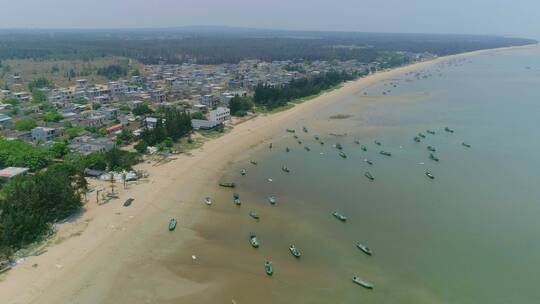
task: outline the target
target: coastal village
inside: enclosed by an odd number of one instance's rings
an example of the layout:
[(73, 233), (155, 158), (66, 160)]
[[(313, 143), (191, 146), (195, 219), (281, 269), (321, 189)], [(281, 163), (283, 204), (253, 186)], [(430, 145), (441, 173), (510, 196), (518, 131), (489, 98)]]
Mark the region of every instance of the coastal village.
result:
[[(192, 63), (146, 65), (142, 73), (107, 83), (91, 83), (85, 79), (76, 79), (71, 87), (44, 86), (33, 90), (39, 90), (47, 99), (41, 102), (36, 102), (27, 87), (28, 79), (16, 74), (6, 75), (3, 80), (5, 84), (4, 89), (0, 90), (0, 136), (12, 140), (18, 139), (38, 145), (49, 145), (56, 140), (68, 140), (70, 151), (87, 155), (93, 152), (107, 151), (123, 143), (117, 138), (122, 132), (135, 139), (140, 136), (144, 128), (154, 129), (159, 118), (150, 114), (162, 107), (174, 108), (191, 113), (192, 118), (191, 122), (194, 130), (209, 130), (232, 125), (243, 119), (232, 119), (228, 103), (236, 96), (250, 96), (258, 84), (277, 86), (284, 85), (296, 79), (308, 78), (333, 71), (359, 75), (377, 71), (384, 62), (363, 63), (353, 60), (342, 62), (313, 61), (285, 61), (265, 62), (257, 60), (245, 60), (236, 64), (200, 65)], [(4, 168), (0, 173), (1, 177), (8, 178), (27, 172), (24, 168)], [(413, 61), (432, 59), (432, 54), (412, 54), (406, 54)], [(147, 152), (153, 153), (158, 150), (149, 146)]]

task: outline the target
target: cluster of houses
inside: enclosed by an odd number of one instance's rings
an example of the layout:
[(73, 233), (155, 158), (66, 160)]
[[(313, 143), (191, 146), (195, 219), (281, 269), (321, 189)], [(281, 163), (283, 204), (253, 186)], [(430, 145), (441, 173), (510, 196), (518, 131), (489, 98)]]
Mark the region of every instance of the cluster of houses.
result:
[[(292, 80), (316, 75), (334, 70), (352, 73), (370, 71), (378, 68), (380, 63), (376, 62), (367, 64), (354, 60), (338, 62), (317, 61), (307, 62), (284, 61), (266, 62), (258, 60), (245, 60), (236, 64), (200, 65), (191, 63), (147, 65), (141, 75), (102, 84), (93, 84), (84, 79), (78, 79), (72, 87), (42, 88), (48, 99), (48, 105), (62, 116), (62, 120), (58, 122), (44, 122), (40, 120), (44, 111), (37, 105), (30, 102), (31, 94), (15, 88), (23, 88), (24, 81), (21, 76), (11, 75), (3, 80), (11, 90), (0, 90), (0, 130), (0, 136), (38, 142), (47, 143), (60, 136), (67, 137), (69, 128), (87, 129), (70, 140), (70, 148), (74, 151), (86, 154), (97, 151), (106, 151), (114, 146), (115, 138), (123, 129), (127, 129), (136, 136), (140, 134), (143, 125), (150, 127), (158, 120), (154, 117), (143, 117), (135, 115), (132, 111), (144, 103), (154, 109), (163, 106), (170, 106), (202, 113), (205, 119), (193, 119), (192, 124), (195, 129), (212, 129), (230, 120), (229, 101), (236, 95), (243, 96), (253, 94), (254, 88), (261, 83), (276, 85), (286, 84)], [(13, 126), (16, 121), (25, 118), (35, 118), (38, 126), (28, 131), (17, 131)], [(17, 106), (1, 101), (10, 98), (17, 98), (20, 102)], [(87, 130), (102, 130), (99, 136)]]

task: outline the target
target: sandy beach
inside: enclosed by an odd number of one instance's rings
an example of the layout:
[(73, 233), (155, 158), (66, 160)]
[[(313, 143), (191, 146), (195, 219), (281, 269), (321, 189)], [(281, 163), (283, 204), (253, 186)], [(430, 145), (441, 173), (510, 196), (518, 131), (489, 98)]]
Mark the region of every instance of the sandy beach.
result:
[[(174, 243), (180, 246), (201, 237), (193, 227), (203, 221), (207, 206), (203, 204), (206, 189), (216, 186), (224, 171), (236, 159), (248, 157), (251, 150), (260, 144), (271, 142), (273, 137), (282, 134), (287, 125), (295, 122), (326, 106), (339, 101), (340, 97), (354, 93), (375, 83), (428, 67), (441, 62), (482, 53), (505, 51), (505, 49), (479, 51), (443, 57), (381, 72), (344, 84), (342, 88), (329, 92), (282, 112), (259, 116), (235, 126), (232, 131), (219, 138), (208, 142), (190, 155), (179, 155), (172, 161), (159, 165), (149, 163), (139, 164), (136, 169), (148, 171), (149, 178), (127, 188), (117, 185), (120, 198), (100, 206), (96, 205), (94, 196), (90, 196), (85, 211), (70, 221), (59, 225), (57, 233), (45, 254), (29, 258), (5, 275), (0, 277), (0, 293), (3, 303), (173, 303), (175, 298), (201, 292), (207, 288), (206, 284), (182, 278), (169, 271), (159, 258), (171, 254), (171, 245), (162, 250), (162, 245)], [(172, 217), (178, 218), (178, 227), (172, 234), (167, 231), (168, 220)], [(136, 199), (130, 207), (122, 207), (122, 202), (129, 197)], [(187, 261), (192, 259), (193, 252), (179, 252)], [(128, 285), (121, 280), (126, 277), (130, 278)]]

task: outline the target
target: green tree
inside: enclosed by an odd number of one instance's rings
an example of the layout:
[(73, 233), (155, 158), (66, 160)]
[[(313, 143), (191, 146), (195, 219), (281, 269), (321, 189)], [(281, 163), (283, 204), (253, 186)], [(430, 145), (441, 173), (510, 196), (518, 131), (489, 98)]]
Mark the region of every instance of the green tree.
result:
[(19, 131), (29, 131), (37, 126), (34, 120), (29, 118), (24, 118), (19, 120), (14, 124), (14, 128)]
[(192, 119), (207, 120), (203, 113), (199, 112), (192, 112), (191, 115)]
[(7, 98), (2, 101), (2, 103), (7, 104), (9, 104), (13, 106), (16, 106), (20, 104), (20, 101), (16, 98)]
[(141, 140), (136, 144), (134, 146), (135, 150), (142, 154), (146, 153), (147, 151), (148, 146), (145, 142)]
[(48, 112), (43, 115), (43, 120), (47, 122), (58, 122), (63, 119), (63, 117), (60, 113), (56, 112)]
[(31, 98), (32, 103), (37, 104), (47, 101), (47, 96), (43, 91), (35, 89), (32, 93), (32, 100)]
[(38, 78), (33, 80), (28, 84), (28, 87), (30, 92), (34, 92), (35, 89), (39, 89), (43, 88), (50, 87), (53, 85), (51, 81), (50, 82), (47, 78), (41, 77)]
[(139, 116), (143, 115), (150, 114), (153, 112), (152, 110), (147, 103), (142, 103), (135, 106), (135, 107), (132, 111), (133, 114)]

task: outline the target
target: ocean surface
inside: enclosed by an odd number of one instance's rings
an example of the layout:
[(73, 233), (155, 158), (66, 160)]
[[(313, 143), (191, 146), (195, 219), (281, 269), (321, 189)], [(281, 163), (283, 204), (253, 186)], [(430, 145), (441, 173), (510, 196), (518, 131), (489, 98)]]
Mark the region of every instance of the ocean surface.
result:
[[(185, 297), (186, 303), (518, 303), (538, 303), (540, 296), (540, 182), (540, 49), (533, 48), (478, 55), (437, 65), (362, 89), (291, 125), (283, 126), (283, 133), (272, 139), (273, 149), (268, 149), (268, 142), (255, 148), (234, 162), (223, 178), (238, 184), (234, 190), (217, 187), (208, 191), (214, 202), (208, 209), (205, 221), (196, 228), (202, 238), (189, 244), (190, 251), (204, 253), (204, 260), (195, 266), (185, 259), (169, 261), (177, 273), (189, 279), (208, 284), (204, 292)], [(374, 284), (373, 291), (351, 283), (354, 275)], [(256, 233), (261, 243), (258, 249), (251, 248), (248, 239), (249, 232)], [(366, 244), (374, 251), (371, 257), (354, 247), (355, 242)], [(295, 259), (287, 249), (293, 243), (303, 252), (301, 259)], [(273, 262), (275, 272), (270, 278), (263, 272), (266, 259)], [(331, 215), (336, 210), (349, 217), (345, 224)], [(429, 159), (428, 145), (434, 146), (439, 163)], [(348, 158), (341, 158), (334, 146), (338, 142)], [(240, 195), (242, 206), (233, 205), (233, 192)], [(278, 197), (277, 205), (270, 205), (267, 198), (272, 195)], [(427, 136), (419, 143), (412, 139), (420, 132)], [(247, 214), (256, 211), (262, 218), (257, 222)], [(285, 128), (294, 128), (301, 144)], [(391, 151), (392, 157), (380, 155), (379, 150)], [(436, 177), (432, 181), (424, 174), (428, 170)], [(364, 176), (369, 171), (375, 178), (372, 182)], [(290, 169), (290, 174), (280, 170), (284, 164)], [(454, 133), (444, 132), (445, 126), (454, 129)], [(242, 168), (248, 170), (245, 176), (239, 175)], [(257, 160), (258, 166), (250, 164), (249, 159)], [(325, 145), (313, 139), (316, 134)]]

